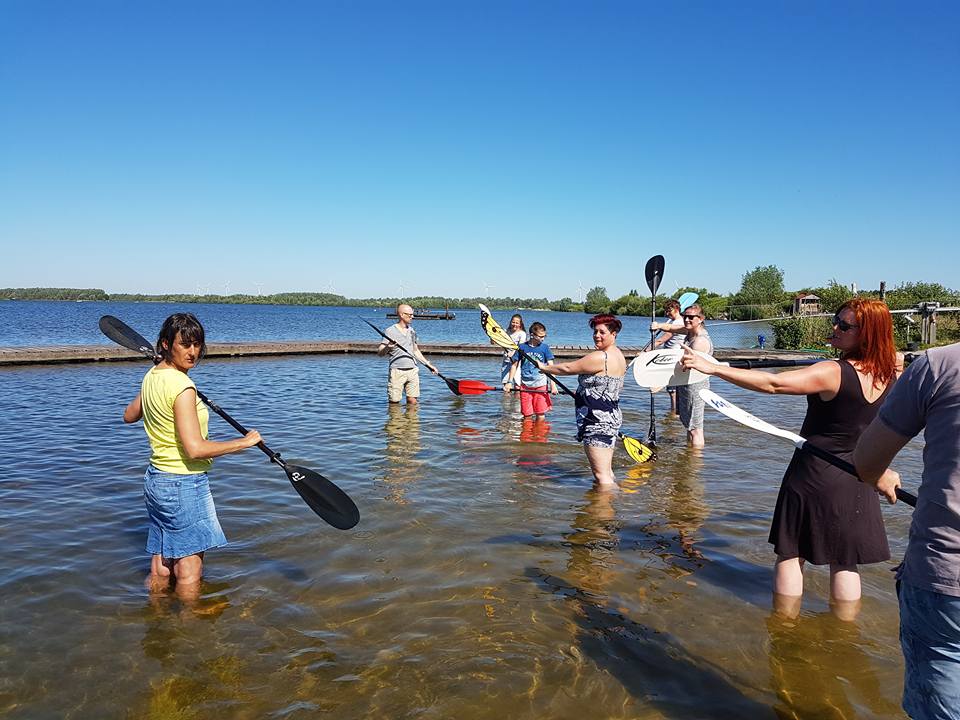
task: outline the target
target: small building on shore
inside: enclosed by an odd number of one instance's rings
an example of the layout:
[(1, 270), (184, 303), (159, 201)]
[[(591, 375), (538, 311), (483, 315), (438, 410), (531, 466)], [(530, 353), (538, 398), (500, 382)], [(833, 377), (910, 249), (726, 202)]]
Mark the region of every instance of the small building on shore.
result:
[(799, 294), (794, 298), (793, 307), (793, 315), (797, 316), (810, 315), (821, 313), (821, 308), (820, 297), (814, 294)]

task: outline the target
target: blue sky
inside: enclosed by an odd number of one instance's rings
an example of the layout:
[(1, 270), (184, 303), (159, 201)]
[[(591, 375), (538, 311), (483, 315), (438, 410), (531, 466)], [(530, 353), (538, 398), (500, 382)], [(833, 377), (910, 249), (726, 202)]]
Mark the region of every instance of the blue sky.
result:
[(733, 292), (745, 271), (767, 263), (783, 267), (788, 288), (821, 285), (832, 279), (865, 287), (919, 280), (960, 286), (960, 2), (568, 2), (367, 2), (169, 2), (2, 0), (0, 18), (0, 286), (100, 287), (112, 292), (332, 290), (353, 297), (432, 294), (573, 297), (599, 284), (613, 297), (644, 286), (643, 264), (653, 253), (666, 255), (665, 291), (685, 284)]

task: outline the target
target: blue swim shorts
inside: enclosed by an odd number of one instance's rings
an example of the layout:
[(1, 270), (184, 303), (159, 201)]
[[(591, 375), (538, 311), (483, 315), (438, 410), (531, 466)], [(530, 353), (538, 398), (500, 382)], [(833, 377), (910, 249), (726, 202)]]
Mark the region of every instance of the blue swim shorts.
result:
[(901, 616), (900, 637), (905, 666), (903, 708), (913, 720), (960, 720), (960, 597), (947, 595), (915, 587), (899, 581), (897, 587)]
[(177, 559), (225, 545), (227, 541), (217, 516), (206, 473), (190, 474), (173, 474), (160, 471), (149, 464), (144, 477), (144, 496), (149, 522), (146, 550), (152, 554), (158, 554), (167, 559)]

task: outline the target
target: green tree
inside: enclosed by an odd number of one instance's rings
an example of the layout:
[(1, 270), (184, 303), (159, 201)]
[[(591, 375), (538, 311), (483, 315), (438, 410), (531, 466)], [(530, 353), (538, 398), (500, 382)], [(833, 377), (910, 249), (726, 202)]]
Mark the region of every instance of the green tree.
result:
[(610, 311), (615, 314), (620, 315), (647, 315), (650, 310), (650, 306), (649, 301), (638, 296), (635, 291), (617, 299), (610, 304)]
[(833, 313), (837, 311), (842, 304), (853, 297), (852, 291), (845, 285), (840, 284), (836, 279), (831, 279), (826, 287), (813, 288), (806, 291), (799, 291), (804, 294), (808, 292), (817, 295), (820, 299), (821, 311), (828, 313)]
[(903, 283), (897, 286), (894, 290), (888, 291), (885, 298), (888, 305), (891, 309), (906, 309), (915, 307), (921, 301), (937, 301), (945, 305), (951, 305), (960, 303), (960, 293), (937, 283), (918, 283)]
[(732, 319), (748, 319), (753, 316), (762, 316), (766, 314), (779, 314), (786, 299), (786, 295), (783, 281), (784, 275), (782, 270), (774, 265), (756, 267), (742, 276), (741, 290), (732, 298)]
[(591, 289), (587, 294), (584, 304), (584, 312), (591, 314), (595, 314), (609, 311), (611, 303), (605, 288), (597, 286)]
[(702, 287), (684, 287), (678, 289), (674, 295), (678, 298), (689, 291), (695, 293), (699, 296), (697, 302), (702, 308), (707, 319), (724, 319), (727, 308), (731, 303), (731, 296), (717, 293)]

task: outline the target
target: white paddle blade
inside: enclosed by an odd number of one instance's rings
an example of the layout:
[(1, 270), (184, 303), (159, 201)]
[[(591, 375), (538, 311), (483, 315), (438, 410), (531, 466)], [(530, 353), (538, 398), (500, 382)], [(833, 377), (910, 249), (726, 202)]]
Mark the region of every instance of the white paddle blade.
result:
[[(640, 354), (631, 363), (635, 380), (639, 386), (647, 388), (658, 388), (694, 384), (707, 378), (708, 376), (696, 370), (684, 370), (680, 364), (680, 360), (683, 356), (683, 347), (668, 348), (648, 351)], [(705, 353), (699, 353), (704, 357), (716, 363), (715, 359)]]
[(709, 405), (726, 416), (742, 424), (757, 430), (789, 440), (799, 448), (806, 440), (798, 435), (789, 431), (781, 429), (765, 421), (760, 419), (725, 400), (714, 392), (708, 389), (700, 389), (699, 396)]

